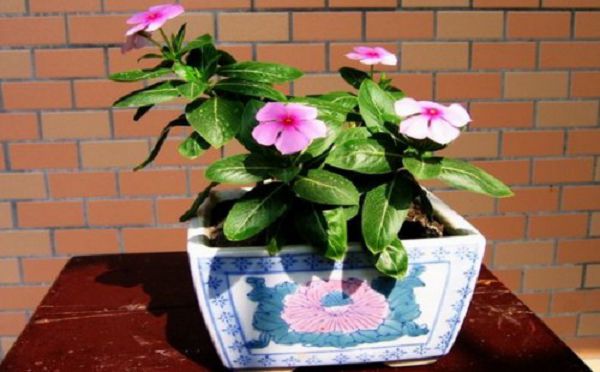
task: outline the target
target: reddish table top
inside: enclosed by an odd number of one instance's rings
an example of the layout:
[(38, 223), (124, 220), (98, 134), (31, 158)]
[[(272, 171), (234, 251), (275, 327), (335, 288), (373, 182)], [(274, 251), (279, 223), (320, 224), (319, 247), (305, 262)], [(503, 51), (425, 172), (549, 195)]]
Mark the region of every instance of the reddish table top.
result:
[[(115, 255), (72, 258), (33, 316), (30, 322), (0, 366), (0, 371), (132, 371), (140, 370), (219, 371), (223, 368), (212, 345), (198, 309), (185, 253)], [(483, 266), (465, 322), (456, 343), (450, 353), (432, 365), (419, 367), (390, 368), (380, 364), (307, 368), (296, 370), (335, 371), (533, 371), (589, 371), (585, 364), (537, 317)]]

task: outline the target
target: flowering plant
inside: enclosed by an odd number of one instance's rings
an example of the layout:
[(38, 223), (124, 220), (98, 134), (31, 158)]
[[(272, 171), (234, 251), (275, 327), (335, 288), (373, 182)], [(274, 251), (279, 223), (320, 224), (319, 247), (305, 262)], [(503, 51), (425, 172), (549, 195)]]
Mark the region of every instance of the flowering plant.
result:
[[(369, 72), (347, 67), (340, 69), (341, 77), (358, 92), (339, 92), (303, 97), (285, 95), (272, 86), (300, 78), (303, 72), (286, 65), (251, 61), (238, 62), (228, 53), (215, 47), (212, 37), (207, 34), (185, 43), (185, 24), (175, 35), (167, 36), (160, 27), (168, 20), (184, 12), (180, 5), (161, 5), (130, 17), (128, 23), (134, 25), (128, 32), (124, 52), (150, 42), (159, 47), (160, 53), (145, 54), (142, 58), (155, 58), (161, 61), (155, 68), (129, 71), (110, 75), (114, 81), (137, 81), (161, 78), (158, 82), (124, 96), (115, 102), (115, 107), (136, 107), (135, 121), (158, 104), (182, 98), (187, 101), (185, 113), (166, 125), (149, 157), (136, 170), (153, 162), (172, 126), (191, 126), (193, 133), (178, 146), (180, 154), (193, 160), (211, 147), (218, 148), (233, 140), (239, 141), (249, 152), (215, 161), (207, 168), (205, 175), (211, 182), (180, 220), (185, 221), (196, 216), (200, 205), (217, 184), (255, 185), (229, 209), (223, 224), (224, 237), (230, 241), (240, 241), (264, 234), (268, 251), (274, 255), (282, 248), (290, 234), (295, 234), (322, 251), (327, 258), (340, 261), (346, 254), (349, 223), (359, 223), (364, 246), (372, 253), (375, 266), (384, 274), (400, 278), (406, 274), (408, 259), (398, 234), (413, 203), (429, 216), (433, 213), (427, 194), (419, 185), (419, 180), (438, 179), (454, 187), (497, 197), (511, 196), (512, 192), (506, 185), (484, 171), (466, 162), (434, 155), (434, 151), (439, 150), (458, 137), (461, 131), (471, 120), (465, 109), (456, 103), (448, 106), (406, 97), (383, 72), (377, 76), (374, 66), (380, 64), (395, 65), (397, 57), (382, 48), (358, 47), (346, 56), (371, 67)], [(152, 38), (152, 32), (158, 30), (162, 36), (163, 44)]]

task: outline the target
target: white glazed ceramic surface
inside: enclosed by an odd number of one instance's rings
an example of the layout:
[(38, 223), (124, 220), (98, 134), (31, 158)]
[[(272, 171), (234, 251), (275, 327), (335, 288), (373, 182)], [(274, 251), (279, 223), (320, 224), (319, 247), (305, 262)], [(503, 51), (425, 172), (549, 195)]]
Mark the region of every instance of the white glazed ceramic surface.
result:
[[(447, 354), (458, 334), (474, 289), (485, 247), (485, 239), (475, 228), (430, 193), (436, 215), (459, 235), (440, 238), (403, 240), (410, 259), (409, 274), (404, 280), (396, 281), (384, 277), (374, 269), (368, 257), (358, 245), (351, 245), (345, 261), (336, 264), (323, 258), (309, 246), (286, 246), (278, 256), (270, 257), (263, 247), (217, 248), (206, 245), (209, 230), (204, 227), (203, 216), (193, 220), (188, 235), (188, 250), (195, 289), (204, 319), (217, 351), (226, 367), (234, 369), (259, 369), (303, 366), (434, 359)], [(219, 199), (229, 199), (241, 195), (242, 191), (217, 193)], [(208, 211), (217, 202), (214, 198), (205, 202), (204, 211)]]

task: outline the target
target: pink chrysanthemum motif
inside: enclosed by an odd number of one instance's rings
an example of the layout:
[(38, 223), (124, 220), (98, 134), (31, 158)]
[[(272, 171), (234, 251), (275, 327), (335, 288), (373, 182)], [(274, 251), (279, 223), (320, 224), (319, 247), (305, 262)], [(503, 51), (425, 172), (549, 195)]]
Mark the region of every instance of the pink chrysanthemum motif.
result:
[(127, 31), (126, 35), (132, 35), (140, 31), (147, 31), (149, 32), (154, 31), (160, 28), (169, 20), (178, 16), (184, 12), (183, 6), (175, 4), (166, 4), (149, 7), (148, 11), (136, 13), (126, 21), (127, 24), (136, 25)]
[(308, 147), (313, 139), (325, 137), (327, 130), (325, 123), (323, 121), (317, 120), (318, 112), (316, 108), (295, 103), (285, 104), (277, 102), (270, 102), (257, 112), (256, 119), (260, 122), (254, 129), (252, 133), (253, 138), (261, 145), (269, 146), (273, 145), (284, 155), (300, 152)]
[(435, 102), (425, 101), (417, 101), (411, 98), (403, 98), (395, 103), (395, 110), (397, 114), (403, 118), (400, 127), (400, 132), (409, 137), (417, 139), (423, 139), (428, 138), (440, 144), (444, 145), (452, 141), (458, 137), (460, 133), (460, 128), (469, 123), (471, 119), (467, 111), (460, 105), (455, 103), (449, 106), (445, 106)]
[(350, 333), (362, 330), (376, 330), (384, 321), (390, 311), (389, 306), (384, 296), (371, 288), (365, 281), (354, 278), (344, 280), (337, 280), (325, 281), (318, 279), (311, 281), (307, 285), (298, 287), (295, 293), (288, 295), (284, 298), (284, 308), (281, 317), (289, 325), (290, 329), (296, 332), (325, 333), (333, 332)]
[(346, 54), (346, 57), (353, 60), (357, 60), (361, 63), (367, 65), (383, 64), (384, 65), (397, 65), (397, 56), (383, 48), (379, 47), (373, 47), (359, 46), (354, 48), (353, 47), (353, 52)]

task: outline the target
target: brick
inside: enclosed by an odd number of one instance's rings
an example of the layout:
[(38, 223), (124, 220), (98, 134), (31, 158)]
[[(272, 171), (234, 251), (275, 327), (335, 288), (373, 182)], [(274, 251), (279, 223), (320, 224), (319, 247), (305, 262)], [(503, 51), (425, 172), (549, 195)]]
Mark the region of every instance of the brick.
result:
[(119, 179), (121, 195), (125, 195), (129, 196), (136, 195), (165, 195), (186, 194), (186, 176), (184, 170), (160, 170), (156, 171), (130, 172), (120, 172)]
[(596, 290), (576, 291), (570, 290), (565, 292), (558, 292), (553, 294), (552, 306), (551, 311), (554, 313), (560, 313), (581, 312), (596, 311), (600, 310), (600, 290)]
[(575, 38), (600, 38), (600, 13), (596, 12), (575, 12)]
[[(157, 4), (156, 1), (150, 0), (130, 0), (126, 1), (118, 0), (105, 0), (105, 11), (127, 11), (138, 12), (143, 11)], [(187, 11), (188, 7), (184, 5)], [(193, 1), (192, 3), (197, 2), (198, 1)], [(226, 2), (227, 0), (223, 1)]]
[(183, 213), (187, 211), (192, 204), (193, 199), (189, 198), (162, 198), (157, 200), (157, 208), (158, 224), (172, 224), (179, 223), (179, 218)]
[(44, 17), (12, 17), (0, 19), (0, 45), (7, 46), (42, 45), (49, 45), (64, 44), (66, 40), (64, 20), (62, 16), (46, 16)]
[(48, 180), (50, 192), (53, 198), (95, 197), (116, 196), (116, 177), (114, 173), (106, 172), (78, 172), (76, 173), (52, 173), (48, 175)]
[(361, 13), (357, 12), (329, 13), (325, 12), (312, 12), (308, 13), (293, 13), (293, 40), (302, 40), (306, 41), (323, 40), (360, 40), (362, 31)]
[(168, 35), (176, 33), (183, 24), (187, 23), (186, 33), (190, 36), (186, 39), (191, 40), (199, 35), (208, 34), (215, 35), (214, 19), (212, 14), (208, 13), (192, 13), (188, 12), (166, 23), (164, 27), (164, 30)]
[[(196, 165), (208, 165), (221, 158), (221, 149), (211, 148), (203, 153), (202, 155), (195, 159), (191, 160), (180, 155), (178, 151), (178, 147), (183, 140), (183, 139), (169, 139), (165, 141), (159, 154), (153, 163), (154, 166), (173, 165), (181, 165), (185, 166)], [(243, 152), (247, 154), (247, 151)]]
[(596, 68), (600, 67), (600, 42), (571, 42), (549, 42), (541, 43), (540, 50), (540, 67), (545, 69), (558, 68)]
[(512, 242), (498, 243), (495, 248), (494, 263), (495, 266), (512, 266), (535, 265), (551, 264), (553, 260), (554, 252), (553, 242), (549, 241), (524, 241), (522, 242)]
[(8, 353), (18, 338), (14, 337), (0, 337), (0, 347), (3, 351), (5, 356)]
[(509, 185), (520, 185), (529, 183), (529, 176), (530, 168), (528, 160), (497, 160), (493, 161), (481, 161), (473, 162), (473, 164), (484, 169), (489, 173), (500, 179), (505, 183)]
[(348, 90), (348, 85), (337, 75), (320, 75), (308, 75), (299, 80), (294, 83), (294, 93), (299, 96), (315, 94), (320, 94), (340, 90)]
[(30, 0), (30, 11), (36, 13), (42, 13), (57, 12), (61, 13), (66, 12), (91, 12), (100, 10), (100, 0), (79, 0), (75, 1), (63, 0)]
[(471, 99), (476, 98), (499, 98), (501, 93), (501, 75), (498, 73), (440, 73), (437, 75), (436, 98), (440, 100)]
[(558, 209), (559, 201), (559, 189), (554, 187), (536, 187), (534, 188), (513, 188), (514, 196), (510, 198), (504, 198), (499, 200), (498, 208), (500, 212), (528, 212), (551, 211), (555, 211)]
[(0, 13), (24, 13), (26, 10), (25, 5), (25, 1), (23, 0), (5, 0), (0, 3)]
[(575, 335), (577, 327), (577, 316), (554, 316), (550, 317), (543, 317), (542, 319), (544, 322), (554, 333), (560, 337), (572, 336)]
[(562, 205), (562, 210), (589, 210), (600, 209), (600, 186), (568, 186), (563, 188)]
[(469, 125), (473, 128), (524, 128), (531, 127), (533, 123), (533, 116), (534, 108), (532, 102), (472, 102), (469, 109), (473, 122)]
[(520, 216), (512, 215), (510, 216), (486, 216), (472, 217), (468, 219), (476, 228), (480, 230), (487, 239), (492, 240), (513, 240), (523, 238), (525, 234), (525, 216)]
[(562, 266), (558, 267), (551, 267), (535, 268), (525, 269), (524, 286), (526, 290), (545, 289), (555, 289), (579, 287), (581, 284), (582, 274), (582, 270), (581, 266)]
[(88, 202), (88, 223), (93, 226), (115, 226), (138, 225), (147, 225), (153, 223), (153, 204), (151, 200), (92, 200)]
[(402, 0), (402, 7), (420, 7), (418, 8), (425, 7), (469, 7), (469, 0)]
[(8, 110), (29, 109), (47, 109), (70, 108), (72, 99), (70, 85), (68, 81), (37, 81), (35, 82), (6, 82), (2, 84), (2, 92), (4, 100), (4, 108)]
[(592, 287), (599, 287), (600, 285), (600, 264), (591, 264), (587, 266), (585, 278), (585, 287), (589, 288)]
[(252, 60), (252, 45), (248, 44), (232, 44), (230, 45), (218, 45), (219, 49), (226, 51), (239, 61), (243, 61)]
[[(154, 137), (158, 136), (164, 127), (172, 120), (181, 115), (181, 110), (153, 109), (141, 118), (139, 122), (135, 122), (133, 118), (135, 110), (118, 110), (113, 113), (114, 123), (114, 136), (126, 138), (139, 137)], [(175, 136), (187, 136), (190, 131), (189, 128), (177, 127), (170, 130), (170, 137)]]
[(533, 178), (533, 182), (537, 184), (544, 183), (566, 183), (591, 181), (593, 177), (593, 158), (571, 158), (563, 158), (561, 159), (534, 159)]
[[(395, 41), (399, 40), (430, 39), (433, 37), (434, 23), (433, 12), (425, 11), (405, 11), (401, 12), (366, 12), (366, 37), (370, 40), (391, 40)], [(404, 25), (399, 28), (398, 25)]]
[(473, 7), (478, 8), (535, 8), (539, 7), (539, 0), (474, 0)]
[(393, 84), (403, 90), (407, 96), (409, 96), (419, 100), (431, 100), (433, 97), (433, 76), (429, 73), (406, 73), (402, 74), (394, 74), (390, 75)]
[[(186, 10), (197, 9), (202, 9), (200, 10), (209, 9), (246, 9), (250, 8), (251, 3), (250, 0), (205, 0), (201, 1), (193, 0), (180, 0), (180, 4), (184, 6)], [(119, 0), (110, 0), (117, 4), (123, 3)], [(315, 0), (308, 0), (305, 2), (310, 2)], [(156, 3), (155, 1), (152, 1), (152, 5)]]
[(12, 212), (12, 208), (10, 203), (0, 203), (0, 228), (8, 228), (13, 227)]
[(522, 286), (523, 271), (518, 269), (500, 270), (502, 269), (494, 269), (493, 274), (506, 286), (513, 291), (520, 291)]
[(25, 231), (0, 231), (0, 256), (5, 257), (35, 255), (42, 255), (51, 254), (50, 236), (48, 231), (38, 230), (29, 230)]
[(436, 196), (440, 197), (446, 203), (459, 213), (462, 215), (487, 214), (493, 213), (495, 204), (494, 199), (480, 194), (476, 194), (466, 191), (453, 190), (451, 191), (436, 191)]
[(307, 43), (305, 44), (261, 44), (257, 45), (257, 60), (281, 63), (296, 67), (305, 72), (320, 72), (325, 70), (325, 45), (321, 43)]
[(10, 146), (9, 150), (11, 158), (12, 169), (28, 169), (51, 168), (74, 168), (78, 167), (77, 146), (75, 143), (15, 143)]
[[(129, 15), (69, 15), (68, 19), (69, 39), (71, 44), (98, 44), (102, 45), (112, 43), (121, 43), (125, 41), (125, 33), (129, 26), (125, 22)], [(102, 33), (97, 31), (102, 29)]]
[(566, 97), (568, 89), (568, 80), (566, 72), (507, 72), (505, 78), (505, 98), (555, 98)]
[(5, 170), (7, 167), (5, 158), (4, 145), (5, 144), (0, 144), (0, 170)]
[(544, 8), (569, 8), (567, 9), (574, 8), (600, 8), (600, 3), (596, 0), (542, 0), (542, 4)]
[(87, 48), (83, 49), (45, 49), (34, 51), (36, 71), (36, 76), (42, 78), (77, 77), (103, 77), (106, 73), (104, 63), (104, 53), (102, 49), (96, 49)]
[[(0, 259), (0, 283), (4, 284), (7, 283), (16, 283), (20, 282), (20, 276), (19, 261), (16, 259)], [(0, 322), (0, 328), (1, 326), (1, 320)]]
[[(362, 64), (358, 61), (354, 61), (347, 58), (346, 54), (352, 51), (356, 44), (354, 43), (331, 43), (329, 49), (329, 56), (330, 60), (329, 67), (330, 71), (337, 71), (342, 67), (352, 67), (361, 70), (366, 71), (369, 67)], [(398, 56), (398, 48), (396, 43), (388, 43), (361, 43), (361, 45), (375, 47), (375, 46), (382, 47), (394, 54)], [(396, 66), (377, 65), (377, 71), (393, 71), (398, 70)]]
[(0, 78), (4, 79), (21, 78), (27, 78), (31, 77), (32, 71), (30, 53), (28, 50), (4, 50), (0, 52)]
[(151, 68), (158, 64), (158, 59), (145, 59), (138, 61), (140, 57), (146, 54), (156, 52), (155, 48), (151, 47), (144, 47), (144, 48), (132, 50), (124, 54), (121, 52), (121, 48), (108, 48), (108, 72), (112, 74), (113, 73), (131, 70), (141, 68)]
[(323, 7), (325, 3), (324, 0), (255, 0), (255, 8), (261, 9), (262, 8), (269, 9), (278, 8), (282, 9), (297, 8), (316, 8)]
[(7, 286), (3, 287), (0, 287), (0, 309), (9, 310), (28, 310), (37, 307), (37, 306), (48, 291), (48, 287), (44, 286)]
[(498, 133), (494, 132), (464, 132), (452, 145), (439, 152), (441, 156), (458, 157), (478, 158), (483, 157), (494, 157), (498, 155)]
[(123, 232), (125, 251), (129, 253), (138, 252), (148, 252), (185, 251), (186, 234), (186, 230), (182, 228), (125, 228)]
[(600, 130), (574, 130), (569, 132), (567, 151), (568, 154), (600, 154), (600, 146), (598, 145), (600, 142)]
[(539, 126), (544, 127), (577, 126), (595, 126), (598, 122), (598, 101), (548, 101), (538, 103), (538, 113), (537, 122)]
[(219, 39), (222, 41), (285, 41), (289, 40), (289, 16), (285, 13), (221, 13), (218, 17)]
[(559, 242), (557, 254), (557, 261), (560, 263), (583, 263), (600, 261), (600, 239), (582, 239), (580, 240), (563, 240)]
[(571, 79), (572, 79), (571, 86), (571, 95), (575, 97), (595, 97), (600, 96), (600, 72), (581, 72), (573, 71)]
[[(389, 8), (396, 8), (398, 4), (396, 0), (329, 0), (329, 8), (341, 8), (364, 7), (368, 7), (372, 8), (376, 7)], [(274, 1), (280, 1), (276, 0)]]
[(502, 37), (503, 31), (503, 16), (502, 12), (494, 11), (449, 11), (451, 12), (439, 11), (437, 21), (437, 37), (444, 39), (498, 39)]
[(35, 113), (0, 113), (0, 140), (14, 140), (35, 139), (39, 138), (39, 134), (37, 122), (37, 117)]
[(18, 336), (22, 331), (27, 323), (27, 317), (25, 312), (0, 312), (0, 333), (4, 336), (8, 335), (13, 336)]
[(544, 39), (567, 38), (570, 36), (570, 27), (571, 17), (570, 12), (532, 12), (512, 11), (507, 13), (507, 37), (511, 38), (526, 39)]
[(65, 265), (68, 260), (67, 258), (26, 258), (22, 260), (24, 276), (24, 281), (28, 283), (52, 283), (56, 278)]
[(104, 80), (76, 80), (74, 84), (75, 104), (77, 108), (106, 108), (111, 107), (114, 102), (121, 97), (130, 93), (135, 90), (143, 88), (142, 87), (141, 83), (126, 84)]
[(503, 139), (502, 153), (506, 156), (537, 156), (560, 155), (563, 153), (564, 139), (564, 133), (561, 131), (516, 131), (512, 132), (504, 132)]
[(439, 43), (406, 42), (402, 44), (401, 61), (402, 70), (464, 70), (468, 69), (469, 49), (468, 42)]
[(588, 336), (600, 334), (600, 314), (581, 314), (577, 332), (578, 336)]
[(550, 295), (547, 293), (541, 293), (538, 292), (534, 293), (525, 293), (519, 294), (519, 299), (525, 303), (532, 311), (538, 314), (542, 314), (548, 312), (549, 305), (550, 299)]
[(65, 201), (57, 202), (54, 201), (50, 202), (21, 202), (17, 204), (18, 223), (20, 227), (31, 227), (80, 226), (84, 224), (83, 205), (81, 202)]
[(119, 245), (118, 234), (116, 230), (108, 229), (95, 229), (87, 228), (82, 230), (77, 229), (59, 230), (55, 230), (55, 239), (56, 253), (61, 254), (75, 255), (86, 254), (119, 253)]
[(590, 226), (590, 235), (593, 236), (600, 236), (600, 213), (592, 213), (592, 220)]
[(588, 219), (587, 215), (581, 214), (553, 214), (551, 215), (534, 215), (529, 217), (529, 232), (528, 236), (531, 238), (545, 238), (568, 237), (581, 237), (586, 235)]
[(107, 111), (77, 111), (75, 112), (46, 112), (42, 113), (42, 129), (43, 137), (49, 139), (70, 139), (93, 138), (106, 138), (111, 136), (111, 132), (109, 115)]
[(129, 167), (134, 166), (143, 161), (148, 154), (148, 142), (141, 140), (120, 140), (122, 141), (100, 142), (87, 142), (81, 143), (81, 149), (82, 165), (87, 168), (122, 167)]
[(529, 42), (515, 42), (497, 43), (475, 42), (472, 47), (472, 69), (531, 69), (535, 68), (536, 60), (536, 47), (535, 43)]

